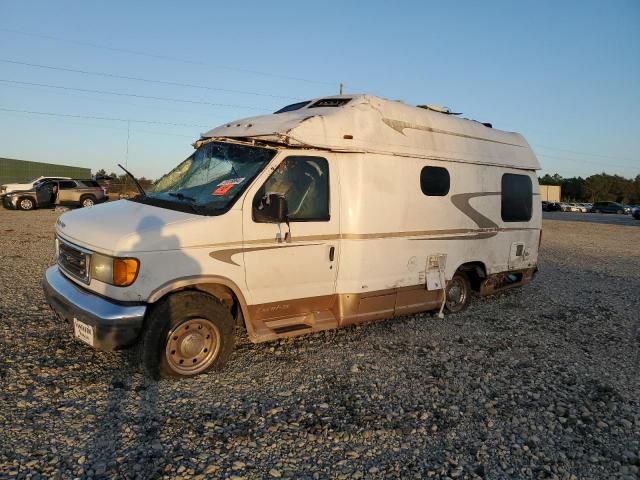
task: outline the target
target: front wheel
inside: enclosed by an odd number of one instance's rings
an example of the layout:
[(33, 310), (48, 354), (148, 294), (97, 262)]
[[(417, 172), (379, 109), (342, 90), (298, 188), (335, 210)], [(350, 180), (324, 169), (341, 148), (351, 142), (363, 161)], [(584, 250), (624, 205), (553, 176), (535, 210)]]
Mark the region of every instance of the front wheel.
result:
[(18, 208), (21, 210), (31, 210), (35, 207), (33, 200), (29, 199), (31, 198), (21, 198), (18, 202)]
[(462, 272), (456, 272), (452, 279), (448, 282), (445, 291), (446, 300), (444, 305), (449, 313), (457, 313), (466, 309), (470, 300), (471, 292), (470, 283), (466, 274)]
[(623, 210), (617, 210), (616, 213), (619, 214), (623, 214), (624, 213)]
[(214, 298), (202, 292), (184, 291), (169, 296), (154, 307), (146, 321), (146, 329), (143, 335), (141, 349), (143, 367), (147, 375), (153, 378), (165, 377), (188, 377), (214, 369), (220, 369), (226, 364), (233, 350), (235, 341), (234, 330), (234, 320), (229, 310)]

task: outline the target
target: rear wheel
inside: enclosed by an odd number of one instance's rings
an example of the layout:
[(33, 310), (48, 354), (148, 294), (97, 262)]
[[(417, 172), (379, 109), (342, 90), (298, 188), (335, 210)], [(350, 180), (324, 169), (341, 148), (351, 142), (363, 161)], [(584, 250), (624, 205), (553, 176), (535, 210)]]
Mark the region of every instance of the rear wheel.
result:
[(19, 199), (17, 203), (19, 209), (22, 210), (32, 210), (35, 206), (33, 200), (27, 197), (26, 197)]
[(617, 212), (615, 213), (619, 214), (623, 214), (624, 213), (623, 210), (617, 210)]
[(86, 196), (81, 198), (80, 203), (83, 208), (90, 207), (94, 205), (96, 200), (93, 196)]
[(596, 213), (602, 213), (600, 209), (596, 209), (595, 212)]
[(457, 272), (447, 284), (445, 292), (446, 297), (445, 306), (448, 312), (453, 313), (457, 313), (466, 309), (469, 303), (471, 294), (471, 289), (469, 280), (466, 274), (462, 272)]
[(234, 331), (235, 325), (233, 317), (227, 308), (214, 298), (202, 292), (187, 291), (174, 294), (163, 300), (153, 308), (146, 322), (147, 326), (142, 338), (141, 353), (143, 366), (146, 374), (152, 378), (167, 377), (184, 377), (191, 376), (214, 369), (220, 369), (226, 364), (233, 350), (235, 341)]

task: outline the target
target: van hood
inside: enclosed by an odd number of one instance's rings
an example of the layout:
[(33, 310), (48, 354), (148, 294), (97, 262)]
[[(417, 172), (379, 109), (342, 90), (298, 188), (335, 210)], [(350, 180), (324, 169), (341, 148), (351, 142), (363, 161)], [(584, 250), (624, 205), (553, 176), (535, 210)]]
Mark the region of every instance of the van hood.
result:
[[(120, 200), (70, 211), (60, 216), (56, 223), (56, 233), (64, 239), (85, 248), (110, 255), (146, 251), (154, 251), (189, 247), (189, 240), (182, 238), (180, 227), (187, 223), (196, 222), (207, 225), (206, 217), (143, 204), (126, 200)], [(198, 235), (190, 235), (191, 239), (198, 239)]]

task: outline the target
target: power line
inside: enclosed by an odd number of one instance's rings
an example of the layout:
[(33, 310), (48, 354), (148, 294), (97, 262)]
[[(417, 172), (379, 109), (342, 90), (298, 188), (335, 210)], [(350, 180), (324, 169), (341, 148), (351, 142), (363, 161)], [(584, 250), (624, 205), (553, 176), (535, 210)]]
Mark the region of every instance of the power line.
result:
[(61, 67), (23, 62), (0, 58), (0, 62), (37, 68), (90, 75), (129, 80), (158, 84), (162, 85), (177, 86), (189, 88), (193, 88), (230, 93), (242, 94), (292, 100), (300, 100), (302, 98), (276, 95), (266, 93), (238, 90), (178, 82), (122, 75), (105, 72), (99, 72), (76, 69), (65, 67)]
[(209, 66), (247, 74), (258, 75), (316, 84), (336, 86), (334, 82), (323, 81), (259, 71), (255, 70), (209, 63), (176, 57), (114, 47), (87, 42), (82, 42), (49, 35), (39, 34), (11, 29), (5, 28), (0, 28), (0, 31), (21, 35), (51, 40), (88, 47), (147, 57), (197, 65)]
[(147, 99), (162, 101), (167, 101), (179, 103), (185, 103), (220, 107), (237, 108), (241, 108), (251, 110), (264, 111), (269, 109), (244, 105), (216, 103), (201, 101), (168, 97), (163, 97), (117, 92), (102, 90), (97, 90), (55, 85), (37, 83), (11, 80), (4, 79), (0, 79), (0, 82), (11, 84), (32, 86), (74, 91), (90, 93)]
[(617, 164), (605, 163), (594, 161), (564, 157), (542, 154), (537, 153), (536, 155), (540, 157), (563, 160), (571, 161), (581, 163), (585, 163), (593, 165), (598, 165), (604, 167), (610, 167), (627, 168), (640, 170), (640, 165)]
[(200, 128), (210, 128), (210, 126), (197, 125), (191, 124), (166, 122), (152, 121), (133, 119), (96, 116), (90, 115), (68, 114), (23, 110), (0, 107), (0, 111), (3, 111), (13, 113), (19, 113), (35, 115), (72, 118), (113, 121), (138, 123), (176, 126)]
[(541, 148), (566, 152), (571, 153), (583, 155), (600, 157), (607, 158), (625, 160), (634, 161), (638, 161), (638, 158), (634, 159), (627, 157), (614, 157), (607, 155), (597, 153), (593, 153), (577, 151), (548, 146), (542, 145), (537, 145), (538, 148)]

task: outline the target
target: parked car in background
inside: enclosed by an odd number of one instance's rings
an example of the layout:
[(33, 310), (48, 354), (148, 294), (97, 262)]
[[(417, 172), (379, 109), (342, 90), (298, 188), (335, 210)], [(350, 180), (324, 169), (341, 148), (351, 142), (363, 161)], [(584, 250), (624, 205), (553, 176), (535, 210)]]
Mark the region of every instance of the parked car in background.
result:
[(583, 204), (579, 203), (571, 203), (572, 211), (583, 213), (586, 213), (591, 209), (589, 208)]
[(561, 202), (560, 205), (560, 210), (564, 212), (572, 212), (577, 211), (577, 209), (574, 205), (576, 204), (573, 204), (565, 202)]
[(16, 183), (1, 185), (0, 188), (0, 198), (7, 194), (16, 191), (22, 191), (31, 190), (35, 188), (40, 184), (49, 181), (70, 180), (70, 177), (59, 177), (41, 176), (33, 180), (25, 183)]
[(90, 207), (97, 203), (102, 203), (108, 199), (102, 187), (95, 180), (69, 180), (51, 181), (46, 181), (38, 183), (35, 187), (27, 190), (18, 191), (14, 191), (5, 195), (2, 202), (4, 207), (23, 210), (31, 210), (35, 208), (42, 208), (51, 207), (55, 205)]
[(640, 220), (640, 206), (636, 206), (631, 209), (631, 214), (636, 220)]
[(630, 212), (630, 208), (623, 205), (619, 203), (607, 201), (608, 202), (595, 202), (592, 207), (591, 212), (596, 213), (611, 213), (622, 214)]
[(542, 201), (542, 210), (545, 211), (556, 211), (560, 210), (560, 204), (556, 202)]

